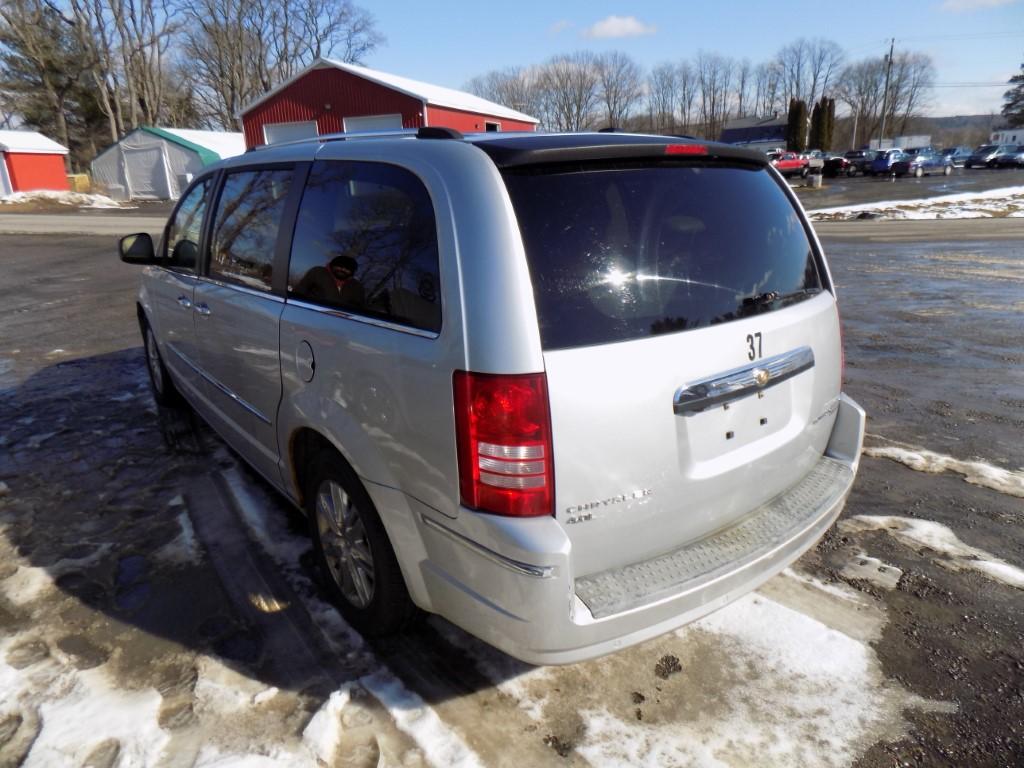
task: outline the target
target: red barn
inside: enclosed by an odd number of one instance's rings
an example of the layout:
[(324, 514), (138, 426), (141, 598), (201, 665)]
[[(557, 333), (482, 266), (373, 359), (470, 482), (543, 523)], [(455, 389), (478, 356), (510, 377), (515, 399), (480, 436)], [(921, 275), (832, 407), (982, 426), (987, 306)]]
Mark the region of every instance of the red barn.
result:
[(471, 94), (328, 59), (319, 59), (304, 70), (245, 107), (240, 115), (247, 147), (311, 137), (329, 133), (443, 126), (466, 132), (489, 131), (535, 131), (538, 119)]
[(0, 196), (16, 192), (39, 190), (68, 190), (69, 186), (66, 174), (65, 159), (68, 149), (37, 132), (24, 130), (0, 130)]

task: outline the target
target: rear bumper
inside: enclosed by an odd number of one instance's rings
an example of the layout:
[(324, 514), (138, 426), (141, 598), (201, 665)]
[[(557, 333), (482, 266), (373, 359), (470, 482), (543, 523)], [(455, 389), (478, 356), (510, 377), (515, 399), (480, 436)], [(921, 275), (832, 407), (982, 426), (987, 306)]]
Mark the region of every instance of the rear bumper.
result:
[(430, 609), (516, 658), (535, 664), (568, 664), (607, 654), (664, 633), (702, 617), (754, 589), (792, 563), (822, 536), (843, 509), (858, 467), (865, 422), (864, 410), (843, 394), (825, 456), (805, 479), (728, 529), (647, 562), (576, 580), (571, 569), (571, 545), (560, 524), (553, 518), (518, 520), (468, 513), (455, 520), (419, 515), (420, 532), (427, 556), (420, 564)]

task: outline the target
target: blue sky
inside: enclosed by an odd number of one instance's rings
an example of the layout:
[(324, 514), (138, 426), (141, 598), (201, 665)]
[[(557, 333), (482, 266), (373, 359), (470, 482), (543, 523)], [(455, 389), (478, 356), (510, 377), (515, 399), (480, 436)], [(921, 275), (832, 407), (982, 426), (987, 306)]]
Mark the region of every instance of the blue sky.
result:
[[(584, 48), (599, 51), (617, 49), (629, 54), (645, 67), (691, 56), (701, 49), (758, 62), (769, 58), (783, 45), (800, 36), (831, 38), (843, 46), (852, 60), (886, 52), (889, 38), (895, 36), (897, 48), (929, 52), (937, 65), (937, 83), (1005, 82), (1024, 62), (1024, 0), (863, 0), (841, 3), (828, 0), (739, 0), (585, 1), (506, 0), (500, 3), (435, 0), (425, 2), (356, 0), (374, 14), (388, 42), (366, 59), (367, 66), (459, 89), (473, 76), (496, 68), (539, 63), (552, 55)], [(936, 87), (930, 113), (939, 115), (998, 112), (1004, 88)]]

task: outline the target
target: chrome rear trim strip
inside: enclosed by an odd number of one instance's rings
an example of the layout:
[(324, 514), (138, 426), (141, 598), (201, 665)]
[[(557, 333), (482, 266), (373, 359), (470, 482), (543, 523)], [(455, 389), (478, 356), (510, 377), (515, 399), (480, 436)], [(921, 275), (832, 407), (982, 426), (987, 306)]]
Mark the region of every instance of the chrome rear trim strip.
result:
[(812, 349), (806, 345), (791, 351), (685, 385), (676, 392), (673, 403), (674, 413), (681, 415), (700, 412), (721, 404), (744, 397), (787, 380), (813, 367), (815, 362)]
[(453, 541), (466, 547), (482, 557), (518, 574), (541, 579), (553, 578), (555, 566), (539, 566), (521, 562), (501, 555), (452, 530), (430, 518), (421, 514), (421, 519), (426, 526), (449, 538)]

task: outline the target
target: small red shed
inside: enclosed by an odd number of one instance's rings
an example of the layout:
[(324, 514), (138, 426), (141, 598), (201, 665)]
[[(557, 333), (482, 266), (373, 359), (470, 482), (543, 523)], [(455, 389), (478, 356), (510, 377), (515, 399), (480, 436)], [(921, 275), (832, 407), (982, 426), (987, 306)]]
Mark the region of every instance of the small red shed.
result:
[(304, 70), (245, 107), (240, 115), (247, 148), (265, 144), (307, 138), (329, 133), (443, 126), (466, 132), (489, 131), (534, 131), (538, 122), (536, 118), (471, 94), (329, 59), (319, 59)]
[(65, 159), (68, 149), (37, 132), (24, 130), (0, 130), (0, 196), (17, 192), (37, 190), (68, 190), (69, 186), (66, 174)]

